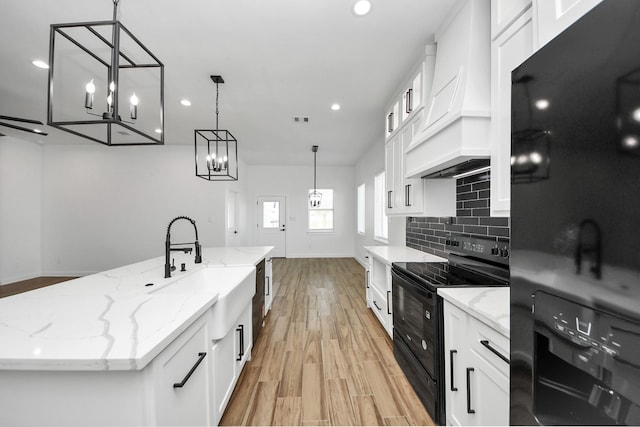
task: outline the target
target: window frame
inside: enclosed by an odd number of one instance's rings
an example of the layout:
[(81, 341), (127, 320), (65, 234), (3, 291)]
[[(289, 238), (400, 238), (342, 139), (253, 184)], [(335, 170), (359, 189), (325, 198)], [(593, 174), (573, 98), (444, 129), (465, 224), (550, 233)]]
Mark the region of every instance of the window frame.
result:
[[(328, 209), (321, 206), (320, 208), (312, 208), (309, 203), (308, 199), (308, 195), (315, 190), (313, 189), (309, 189), (307, 195), (307, 232), (312, 234), (333, 233), (335, 232), (335, 190), (332, 188), (319, 188), (315, 189), (323, 195), (323, 199), (325, 198), (324, 193), (326, 191), (332, 191), (332, 207)], [(332, 227), (330, 228), (316, 229), (312, 228), (310, 223), (311, 219), (311, 211), (332, 211)]]
[(364, 182), (357, 186), (356, 191), (356, 197), (357, 195), (356, 204), (356, 226), (357, 234), (362, 235), (366, 235), (366, 184)]
[(386, 177), (385, 170), (383, 170), (374, 175), (374, 240), (383, 243), (388, 243), (388, 218), (386, 214)]

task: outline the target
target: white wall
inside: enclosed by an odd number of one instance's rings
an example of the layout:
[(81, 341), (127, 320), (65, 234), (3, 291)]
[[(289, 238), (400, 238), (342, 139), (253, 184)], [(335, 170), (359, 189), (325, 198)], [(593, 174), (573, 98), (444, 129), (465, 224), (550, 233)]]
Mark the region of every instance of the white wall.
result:
[[(183, 215), (193, 218), (198, 228), (201, 246), (225, 246), (225, 196), (228, 183), (210, 182), (195, 177), (192, 146), (109, 147), (89, 143), (74, 145), (43, 146), (42, 229), (42, 272), (46, 275), (81, 275), (100, 271), (163, 255), (166, 228), (172, 218)], [(190, 242), (194, 240), (193, 227), (186, 221), (178, 221), (172, 228), (171, 237), (173, 242)]]
[[(381, 137), (379, 142), (374, 143), (368, 151), (363, 156), (355, 166), (355, 177), (354, 190), (359, 185), (365, 183), (365, 234), (360, 234), (354, 231), (355, 239), (355, 258), (364, 266), (365, 256), (364, 246), (370, 246), (387, 244), (382, 242), (374, 240), (374, 179), (375, 175), (383, 171), (385, 166), (384, 157), (384, 142)], [(389, 242), (397, 240), (390, 224), (389, 231)]]
[(256, 203), (258, 195), (286, 195), (286, 215), (287, 223), (286, 254), (287, 258), (310, 257), (354, 257), (354, 244), (356, 208), (356, 188), (354, 180), (354, 170), (352, 166), (339, 167), (317, 166), (317, 188), (334, 188), (334, 233), (308, 233), (308, 190), (313, 187), (313, 167), (311, 163), (304, 166), (263, 166), (259, 165), (249, 166), (249, 193), (250, 207), (248, 211), (252, 230), (251, 237), (252, 244), (256, 243), (256, 224), (257, 212)]
[(42, 147), (36, 144), (8, 137), (0, 137), (0, 284), (10, 283), (40, 275), (42, 259), (41, 254), (41, 225)]

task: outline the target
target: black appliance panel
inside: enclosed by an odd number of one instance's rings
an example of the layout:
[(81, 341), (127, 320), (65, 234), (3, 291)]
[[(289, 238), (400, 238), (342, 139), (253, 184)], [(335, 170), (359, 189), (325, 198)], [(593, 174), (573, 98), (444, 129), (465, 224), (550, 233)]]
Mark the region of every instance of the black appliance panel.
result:
[(436, 303), (436, 294), (420, 285), (396, 269), (392, 269), (392, 288), (393, 310), (394, 345), (398, 338), (402, 339), (418, 361), (432, 377), (436, 377), (436, 360), (434, 356), (434, 350), (438, 325), (437, 321), (439, 313)]
[(424, 407), (435, 421), (442, 425), (444, 421), (444, 408), (440, 396), (443, 396), (438, 390), (439, 385), (417, 360), (414, 356), (412, 352), (402, 339), (398, 339), (394, 338), (393, 352), (395, 357)]
[[(585, 308), (583, 317), (594, 316), (600, 328), (610, 319), (618, 319), (608, 327), (619, 341), (634, 341), (634, 333), (618, 331), (619, 318), (634, 324), (640, 323), (640, 262), (638, 240), (640, 225), (640, 200), (637, 196), (640, 174), (640, 55), (635, 47), (640, 39), (640, 2), (633, 0), (605, 0), (514, 70), (512, 76), (511, 257), (511, 399), (510, 420), (512, 424), (558, 423), (562, 424), (605, 423), (612, 422), (587, 415), (587, 406), (602, 414), (605, 406), (587, 403), (583, 412), (566, 413), (558, 420), (548, 414), (536, 419), (536, 411), (545, 406), (544, 394), (534, 395), (537, 386), (553, 390), (546, 399), (553, 403), (570, 390), (580, 390), (590, 395), (590, 391), (576, 386), (569, 377), (554, 376), (554, 383), (539, 379), (550, 378), (547, 370), (574, 371), (577, 384), (598, 384), (627, 399), (626, 391), (640, 386), (625, 349), (610, 357), (600, 348), (598, 362), (591, 351), (579, 354), (583, 337), (575, 324), (571, 329), (577, 334), (561, 341), (561, 330), (545, 333), (532, 310), (544, 310), (536, 297), (542, 292), (560, 296)], [(534, 104), (541, 99), (548, 100), (548, 109), (537, 109)], [(633, 409), (626, 419), (615, 418), (622, 423), (636, 420)], [(626, 383), (614, 379), (625, 377)], [(542, 354), (542, 348), (553, 349)]]
[(604, 313), (544, 292), (536, 292), (534, 308), (535, 330), (533, 407), (535, 417), (543, 424), (592, 424), (605, 425), (614, 424), (640, 425), (640, 324)]

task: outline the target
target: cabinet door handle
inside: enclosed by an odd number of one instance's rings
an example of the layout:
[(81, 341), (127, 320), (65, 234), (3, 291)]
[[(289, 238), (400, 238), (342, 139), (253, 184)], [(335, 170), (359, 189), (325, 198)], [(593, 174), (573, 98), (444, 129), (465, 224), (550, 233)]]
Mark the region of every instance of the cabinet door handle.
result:
[(390, 303), (391, 291), (387, 291), (387, 314), (392, 314), (390, 310)]
[(412, 206), (410, 198), (411, 190), (410, 192), (411, 186), (413, 184), (409, 184), (405, 185), (405, 206), (409, 207)]
[(392, 207), (392, 190), (389, 190), (388, 193), (388, 208), (391, 209)]
[(381, 311), (381, 309), (377, 304), (375, 300), (373, 300), (373, 303), (376, 308), (380, 311)]
[(393, 130), (393, 117), (394, 115), (392, 111), (388, 116), (388, 133), (391, 133)]
[(450, 389), (452, 391), (458, 391), (458, 388), (454, 386), (454, 354), (457, 354), (457, 350), (450, 350), (450, 384), (451, 382)]
[(510, 360), (491, 345), (488, 340), (481, 340), (480, 343), (501, 359), (508, 364), (510, 364)]
[(239, 336), (240, 348), (238, 356), (235, 361), (240, 361), (244, 355), (244, 326), (242, 323), (241, 326), (240, 324), (236, 330), (238, 333), (239, 331)]
[(267, 280), (266, 283), (266, 294), (267, 296), (270, 295), (270, 278), (271, 277), (267, 276), (264, 278)]
[(197, 361), (190, 370), (184, 378), (180, 383), (175, 383), (173, 384), (173, 388), (182, 388), (186, 383), (192, 375), (193, 373), (206, 356), (207, 352), (201, 352), (197, 354), (199, 357)]
[(475, 410), (471, 408), (471, 388), (470, 379), (471, 381), (470, 374), (472, 372), (474, 372), (474, 368), (470, 367), (466, 369), (467, 391), (467, 413), (470, 414), (475, 414)]
[(366, 287), (367, 289), (370, 288), (369, 281), (369, 273), (371, 272), (367, 271), (366, 272)]
[(412, 95), (413, 89), (409, 88), (407, 92), (405, 98), (405, 110), (407, 114), (411, 113), (412, 111)]

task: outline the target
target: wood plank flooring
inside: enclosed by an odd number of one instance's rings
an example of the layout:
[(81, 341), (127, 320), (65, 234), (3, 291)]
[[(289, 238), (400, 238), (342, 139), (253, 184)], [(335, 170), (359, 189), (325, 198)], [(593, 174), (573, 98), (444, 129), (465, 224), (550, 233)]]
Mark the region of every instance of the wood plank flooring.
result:
[(351, 258), (332, 259), (273, 259), (273, 274), (278, 291), (263, 329), (252, 350), (252, 359), (245, 367), (220, 424), (225, 425), (434, 425), (393, 357), (391, 341), (365, 302), (364, 271), (358, 262)]
[(32, 290), (77, 278), (78, 277), (71, 277), (43, 276), (35, 278), (4, 285), (0, 286), (0, 298), (9, 296)]

